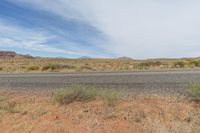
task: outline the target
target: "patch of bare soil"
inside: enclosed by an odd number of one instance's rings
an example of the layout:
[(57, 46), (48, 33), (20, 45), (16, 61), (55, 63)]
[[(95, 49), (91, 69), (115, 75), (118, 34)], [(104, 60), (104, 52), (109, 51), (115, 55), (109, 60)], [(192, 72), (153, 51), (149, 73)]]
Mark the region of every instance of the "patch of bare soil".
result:
[(141, 97), (122, 100), (117, 106), (111, 107), (106, 106), (101, 99), (96, 99), (95, 101), (85, 102), (76, 102), (66, 105), (60, 105), (52, 101), (52, 96), (50, 95), (34, 93), (0, 92), (0, 133), (159, 133), (157, 132), (166, 133), (170, 132), (173, 133), (199, 133), (200, 129), (200, 104), (189, 101), (183, 98), (178, 100), (172, 97)]

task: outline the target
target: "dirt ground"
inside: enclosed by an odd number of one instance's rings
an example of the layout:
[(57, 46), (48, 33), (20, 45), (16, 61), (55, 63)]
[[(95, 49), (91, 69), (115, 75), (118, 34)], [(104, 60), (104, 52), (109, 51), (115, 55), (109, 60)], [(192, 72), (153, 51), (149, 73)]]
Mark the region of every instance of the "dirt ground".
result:
[(199, 133), (200, 129), (200, 103), (192, 102), (185, 98), (167, 97), (152, 96), (148, 97), (144, 97), (140, 96), (136, 97), (128, 97), (120, 101), (116, 106), (112, 107), (106, 106), (101, 99), (97, 98), (96, 100), (88, 102), (76, 102), (66, 105), (59, 105), (53, 101), (51, 93), (26, 92), (0, 91), (0, 133)]

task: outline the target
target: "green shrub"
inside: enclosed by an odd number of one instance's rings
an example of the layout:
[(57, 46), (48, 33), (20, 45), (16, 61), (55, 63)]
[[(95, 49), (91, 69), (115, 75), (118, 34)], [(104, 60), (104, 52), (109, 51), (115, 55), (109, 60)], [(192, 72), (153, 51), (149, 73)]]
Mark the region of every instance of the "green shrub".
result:
[(82, 65), (80, 68), (83, 70), (95, 70), (93, 68), (87, 65)]
[(76, 85), (76, 86), (67, 87), (63, 89), (58, 90), (54, 95), (53, 97), (54, 101), (59, 103), (62, 104), (67, 104), (71, 103), (75, 101), (83, 101), (94, 100), (96, 98), (97, 94), (96, 89), (94, 87), (80, 86)]
[(119, 102), (120, 98), (120, 93), (114, 90), (104, 90), (100, 95), (103, 100), (105, 105), (110, 106), (114, 106)]
[(193, 83), (191, 84), (190, 85), (188, 91), (189, 96), (194, 100), (200, 101), (200, 83)]
[(146, 61), (148, 62), (143, 62), (139, 64), (139, 68), (145, 68), (154, 67), (158, 67), (162, 65), (162, 62), (158, 61), (154, 61), (150, 62), (152, 61)]
[(157, 66), (161, 66), (162, 64), (162, 62), (158, 61), (152, 63), (154, 64), (152, 65)]
[(4, 96), (0, 96), (0, 103), (6, 100), (6, 97)]
[(9, 102), (11, 103), (7, 103), (4, 107), (3, 105), (2, 109), (10, 113), (18, 113), (19, 112), (16, 108), (16, 103), (14, 102)]
[(60, 104), (68, 104), (77, 101), (86, 101), (95, 100), (97, 96), (101, 98), (106, 106), (116, 106), (119, 101), (121, 97), (121, 93), (118, 92), (114, 90), (107, 89), (101, 90), (97, 92), (97, 90), (92, 86), (85, 86), (75, 85), (73, 86), (72, 86), (57, 90), (54, 94), (53, 97), (53, 101), (54, 101)]
[(3, 69), (3, 67), (0, 67), (0, 71), (4, 70)]
[(38, 66), (31, 66), (27, 68), (28, 71), (32, 71), (39, 70), (41, 68)]
[(177, 68), (184, 68), (186, 66), (186, 62), (182, 61), (178, 61), (174, 63), (174, 66)]
[(150, 64), (146, 62), (142, 62), (144, 63), (140, 63), (139, 66), (140, 67), (144, 68), (149, 67), (150, 67)]
[(192, 66), (196, 67), (200, 67), (200, 60), (192, 60), (189, 62)]
[(42, 67), (42, 71), (43, 71), (51, 69), (51, 64), (47, 64), (49, 65), (45, 65)]
[(72, 65), (64, 64), (48, 64), (42, 67), (42, 69), (43, 71), (48, 70), (54, 71), (55, 70), (68, 69), (75, 69), (76, 67)]

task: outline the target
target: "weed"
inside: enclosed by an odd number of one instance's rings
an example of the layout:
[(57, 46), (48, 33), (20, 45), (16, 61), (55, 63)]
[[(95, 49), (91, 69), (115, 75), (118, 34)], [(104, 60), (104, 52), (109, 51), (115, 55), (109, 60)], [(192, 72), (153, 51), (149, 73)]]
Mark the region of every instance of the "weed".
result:
[(114, 106), (119, 102), (120, 98), (120, 93), (114, 90), (104, 90), (100, 95), (103, 100), (105, 105), (110, 106)]
[(0, 102), (2, 102), (6, 100), (6, 97), (4, 96), (0, 96)]
[(186, 66), (186, 62), (182, 61), (178, 61), (174, 63), (174, 66), (177, 68), (184, 68)]
[(42, 67), (42, 71), (48, 70), (52, 68), (52, 66), (53, 65), (50, 64), (46, 65)]
[(144, 62), (139, 64), (139, 67), (147, 68), (150, 67), (157, 67), (162, 65), (162, 62), (158, 61), (154, 61), (156, 62)]
[(82, 65), (80, 68), (84, 70), (95, 70), (93, 68), (87, 65)]
[(69, 87), (62, 89), (58, 90), (54, 95), (53, 97), (54, 101), (59, 103), (62, 104), (67, 104), (71, 103), (75, 101), (86, 101), (95, 99), (97, 95), (96, 89), (94, 87), (80, 86), (77, 85)]
[(200, 60), (192, 60), (188, 63), (195, 67), (200, 67)]
[(194, 100), (196, 101), (200, 101), (200, 83), (194, 83), (190, 84), (188, 91), (189, 96)]
[(32, 71), (39, 70), (41, 68), (38, 66), (31, 66), (27, 68), (28, 71)]
[(2, 107), (2, 109), (8, 112), (13, 113), (17, 113), (18, 111), (16, 109), (16, 103), (14, 102), (9, 102), (5, 104), (6, 105)]
[(55, 70), (68, 69), (75, 69), (76, 67), (72, 65), (62, 64), (48, 64), (42, 67), (42, 69), (43, 71), (48, 70), (54, 71)]
[(67, 129), (66, 133), (70, 133), (69, 129), (68, 131)]

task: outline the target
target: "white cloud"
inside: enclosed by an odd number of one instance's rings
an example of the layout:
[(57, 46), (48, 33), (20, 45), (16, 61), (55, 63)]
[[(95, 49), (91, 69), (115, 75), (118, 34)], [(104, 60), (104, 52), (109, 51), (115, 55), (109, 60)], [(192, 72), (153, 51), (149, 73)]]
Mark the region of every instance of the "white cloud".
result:
[(2, 21), (0, 21), (0, 45), (1, 47), (14, 48), (27, 49), (25, 50), (39, 51), (43, 52), (56, 53), (71, 54), (75, 54), (74, 52), (68, 51), (61, 49), (49, 46), (48, 43), (48, 41), (54, 38), (54, 36), (48, 35), (40, 30), (30, 30), (23, 28), (18, 27), (20, 26), (15, 26), (10, 24), (6, 24)]
[(101, 31), (106, 35), (108, 39), (106, 44), (99, 46), (119, 56), (129, 56), (135, 58), (144, 58), (167, 57), (199, 56), (200, 46), (199, 41), (200, 43), (200, 24), (199, 26), (200, 20), (199, 16), (200, 12), (200, 1), (194, 0), (190, 1), (184, 0), (170, 0), (166, 1), (160, 0), (75, 0), (77, 1), (71, 0), (17, 0), (17, 2), (24, 2), (31, 5), (35, 8), (52, 12), (66, 18), (80, 19), (89, 23), (94, 26)]

